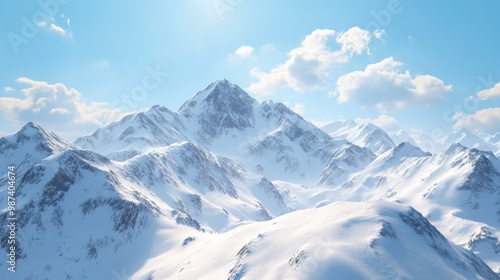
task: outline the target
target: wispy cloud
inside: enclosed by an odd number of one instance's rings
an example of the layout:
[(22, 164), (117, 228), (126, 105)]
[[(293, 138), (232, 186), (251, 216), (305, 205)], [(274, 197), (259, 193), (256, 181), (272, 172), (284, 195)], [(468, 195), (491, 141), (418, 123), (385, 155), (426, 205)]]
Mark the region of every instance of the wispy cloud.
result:
[(67, 31), (63, 28), (53, 23), (51, 25), (50, 23), (50, 27), (49, 29), (58, 33), (64, 36), (68, 35), (67, 34)]
[(249, 56), (253, 53), (254, 49), (253, 47), (244, 45), (240, 47), (235, 51), (235, 55), (239, 56), (240, 57), (245, 57)]
[[(72, 37), (72, 33), (67, 29), (59, 25), (57, 25), (55, 19), (51, 17), (49, 17), (45, 20), (39, 21), (37, 24), (39, 27), (49, 31), (54, 32), (62, 36), (71, 37)], [(67, 27), (70, 27), (70, 22), (71, 22), (69, 18), (68, 19), (67, 17), (66, 22)]]
[[(330, 76), (329, 72), (331, 67), (337, 64), (343, 64), (349, 61), (353, 55), (358, 55), (364, 52), (370, 53), (368, 47), (371, 37), (369, 32), (358, 27), (354, 27), (345, 32), (337, 33), (336, 31), (327, 29), (318, 29), (314, 31), (303, 40), (300, 47), (291, 50), (288, 54), (288, 59), (282, 64), (276, 66), (269, 72), (264, 72), (256, 68), (252, 69), (250, 74), (259, 80), (251, 85), (248, 90), (255, 93), (264, 95), (272, 93), (278, 89), (283, 88), (288, 88), (300, 92), (318, 89), (323, 87), (323, 79)], [(334, 50), (330, 50), (327, 44), (332, 37), (335, 38), (336, 43), (340, 44), (340, 49)]]

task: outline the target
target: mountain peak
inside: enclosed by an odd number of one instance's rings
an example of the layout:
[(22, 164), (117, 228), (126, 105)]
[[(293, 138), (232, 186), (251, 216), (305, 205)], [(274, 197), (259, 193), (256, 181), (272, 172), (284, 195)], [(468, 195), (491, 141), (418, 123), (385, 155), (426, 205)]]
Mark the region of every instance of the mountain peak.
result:
[(248, 95), (244, 90), (224, 79), (213, 82), (204, 89), (200, 91), (182, 105), (178, 112), (179, 116), (183, 117), (189, 121), (194, 119), (199, 124), (203, 138), (209, 139), (226, 132), (227, 129), (233, 129), (242, 130), (253, 125), (254, 119), (254, 108), (258, 105), (257, 101)]
[(223, 107), (231, 107), (229, 109), (234, 107), (229, 105), (237, 105), (237, 103), (246, 103), (252, 105), (258, 102), (251, 97), (242, 89), (238, 86), (229, 82), (227, 79), (223, 79), (221, 80), (217, 80), (208, 85), (205, 89), (199, 91), (190, 99), (185, 102), (180, 108), (178, 112), (182, 115), (190, 115), (195, 107), (197, 107), (201, 104), (208, 104), (217, 106), (220, 105), (219, 109), (223, 109)]
[(32, 122), (27, 122), (16, 134), (0, 138), (0, 154), (3, 158), (8, 160), (10, 163), (18, 166), (18, 170), (25, 169), (40, 160), (52, 154), (55, 154), (74, 147), (74, 146), (59, 137), (50, 131), (46, 131), (38, 125)]
[(38, 133), (40, 133), (44, 131), (41, 127), (33, 122), (29, 121), (31, 122), (26, 123), (16, 134), (16, 135), (21, 134), (30, 135), (34, 135)]
[(38, 144), (45, 143), (49, 146), (56, 149), (56, 151), (58, 147), (64, 147), (70, 145), (53, 133), (49, 131), (45, 131), (42, 127), (38, 125), (33, 122), (28, 122), (16, 133), (14, 135), (15, 142), (19, 143), (30, 140), (35, 142)]

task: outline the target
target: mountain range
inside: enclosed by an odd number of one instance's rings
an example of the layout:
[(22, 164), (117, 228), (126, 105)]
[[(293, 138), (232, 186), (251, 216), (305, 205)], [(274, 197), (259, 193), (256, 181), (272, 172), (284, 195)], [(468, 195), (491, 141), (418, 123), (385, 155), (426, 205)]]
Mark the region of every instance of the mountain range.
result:
[[(352, 120), (341, 120), (318, 128), (281, 103), (270, 101), (258, 102), (239, 87), (223, 79), (212, 83), (184, 103), (177, 112), (159, 105), (129, 115), (71, 143), (31, 122), (15, 134), (0, 139), (1, 169), (16, 165), (17, 186), (16, 201), (18, 256), (16, 277), (23, 279), (327, 279), (335, 278), (364, 279), (500, 279), (500, 162), (494, 153), (498, 153), (498, 135), (481, 137), (462, 129), (437, 142), (432, 151), (421, 145), (422, 138), (415, 140), (406, 132), (389, 133), (371, 123), (359, 124)], [(12, 279), (6, 266), (7, 259), (3, 253), (0, 269), (1, 278)], [(0, 205), (7, 205), (7, 189), (1, 188)], [(0, 221), (7, 225), (8, 212), (2, 209)], [(8, 236), (8, 227), (1, 227), (0, 236)], [(1, 247), (8, 251), (7, 238), (2, 238)], [(7, 177), (1, 177), (0, 185), (7, 186)]]

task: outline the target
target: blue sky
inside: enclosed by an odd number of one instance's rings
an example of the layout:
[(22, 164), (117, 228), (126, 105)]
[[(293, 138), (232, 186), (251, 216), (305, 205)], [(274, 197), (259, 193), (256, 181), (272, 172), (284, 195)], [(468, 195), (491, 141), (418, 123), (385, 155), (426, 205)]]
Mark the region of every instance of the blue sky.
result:
[(499, 1), (420, 1), (412, 0), (348, 1), (244, 0), (124, 1), (92, 1), (48, 0), (24, 2), (4, 0), (0, 12), (0, 110), (0, 135), (15, 133), (26, 121), (34, 121), (70, 140), (120, 118), (124, 114), (160, 103), (174, 111), (187, 99), (214, 80), (224, 78), (242, 87), (259, 100), (269, 99), (284, 102), (309, 120), (318, 124), (342, 118), (357, 119), (361, 122), (372, 121), (390, 131), (403, 128), (414, 135), (424, 133), (437, 138), (460, 127), (466, 127), (477, 133), (495, 133), (500, 131), (500, 36)]

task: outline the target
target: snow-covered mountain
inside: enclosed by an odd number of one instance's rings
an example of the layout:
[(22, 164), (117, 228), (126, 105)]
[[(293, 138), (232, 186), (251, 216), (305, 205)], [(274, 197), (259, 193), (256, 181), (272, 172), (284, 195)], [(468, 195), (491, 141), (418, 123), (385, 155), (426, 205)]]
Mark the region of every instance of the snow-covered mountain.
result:
[(497, 275), (474, 254), (450, 242), (418, 212), (410, 207), (393, 203), (379, 201), (375, 202), (352, 203), (340, 202), (320, 208), (300, 211), (288, 214), (267, 222), (250, 224), (220, 235), (208, 235), (198, 234), (189, 237), (189, 241), (164, 252), (149, 262), (139, 271), (133, 275), (131, 279), (199, 279), (498, 279)]
[(478, 252), (485, 261), (496, 269), (500, 268), (500, 200), (500, 162), (493, 154), (475, 149), (469, 149), (458, 144), (453, 144), (438, 154), (432, 156), (424, 152), (408, 143), (403, 143), (394, 149), (385, 153), (371, 163), (363, 170), (353, 175), (335, 195), (351, 200), (389, 199), (411, 205), (428, 218), (446, 236), (456, 243)]
[(461, 128), (454, 131), (450, 134), (441, 140), (441, 144), (446, 147), (451, 144), (458, 143), (469, 148), (474, 148), (485, 151), (496, 152), (498, 151), (498, 148), (493, 145), (488, 143), (480, 137), (476, 135), (469, 130), (465, 128)]
[[(407, 142), (395, 143), (382, 129), (370, 124), (360, 125), (351, 120), (339, 121), (319, 129), (281, 103), (270, 101), (258, 102), (236, 85), (220, 79), (198, 92), (175, 112), (158, 105), (130, 115), (70, 144), (33, 123), (26, 124), (18, 133), (0, 139), (0, 161), (7, 171), (7, 165), (17, 165), (17, 187), (16, 200), (19, 279), (270, 279), (284, 278), (329, 279), (336, 276), (342, 278), (414, 278), (421, 275), (426, 279), (499, 279), (490, 268), (500, 274), (500, 161), (491, 153), (454, 144), (432, 155)], [(0, 279), (10, 279), (6, 266), (6, 255), (0, 258)], [(7, 190), (0, 190), (0, 205), (7, 205)], [(7, 224), (7, 210), (1, 207), (0, 222)], [(1, 227), (0, 236), (8, 236), (7, 227)], [(5, 251), (8, 245), (3, 237), (0, 245)], [(6, 178), (0, 178), (0, 185), (6, 185)], [(399, 133), (400, 139), (409, 138)]]
[(438, 142), (433, 140), (429, 135), (424, 134), (419, 137), (419, 138), (415, 140), (416, 146), (425, 151), (429, 152), (433, 154), (439, 153), (440, 151), (446, 147), (442, 144)]
[(404, 130), (400, 130), (398, 131), (390, 134), (391, 139), (392, 139), (395, 144), (395, 145), (399, 145), (400, 143), (407, 142), (413, 145), (414, 146), (418, 146), (414, 139), (405, 131)]
[(113, 123), (96, 131), (91, 135), (78, 138), (74, 143), (80, 147), (92, 150), (108, 157), (111, 159), (123, 161), (139, 154), (151, 148), (166, 146), (179, 141), (188, 140), (181, 132), (186, 129), (177, 114), (162, 106), (157, 105), (138, 113), (125, 116), (121, 121)]
[[(183, 104), (177, 113), (160, 106), (154, 106), (148, 110), (127, 116), (120, 121), (98, 130), (94, 134), (76, 139), (75, 144), (102, 154), (114, 160), (124, 161), (153, 148), (164, 147), (179, 141), (185, 141), (200, 145), (220, 155), (232, 158), (245, 164), (248, 169), (272, 180), (279, 179), (307, 184), (316, 184), (321, 181), (322, 175), (333, 158), (347, 162), (349, 166), (359, 169), (366, 165), (368, 159), (374, 158), (369, 151), (359, 150), (363, 155), (359, 162), (356, 157), (342, 158), (353, 154), (337, 153), (341, 148), (346, 149), (353, 145), (344, 139), (336, 141), (312, 124), (305, 120), (282, 103), (270, 101), (258, 102), (237, 86), (225, 80), (218, 80), (197, 93)], [(374, 131), (367, 139), (367, 141), (376, 136), (378, 132)]]
[(329, 123), (322, 127), (320, 127), (334, 139), (345, 139), (361, 147), (366, 147), (376, 154), (381, 154), (395, 146), (395, 144), (389, 135), (384, 130), (377, 126), (370, 123), (358, 124), (352, 120), (341, 120)]
[(12, 165), (16, 166), (17, 172), (20, 173), (24, 171), (36, 163), (48, 156), (54, 154), (59, 153), (68, 149), (74, 148), (75, 146), (60, 138), (52, 132), (48, 132), (32, 122), (30, 122), (21, 128), (21, 130), (14, 135), (0, 138), (0, 157), (1, 159), (0, 166), (3, 170), (7, 170), (7, 165)]
[[(21, 153), (38, 155), (43, 143), (51, 147), (52, 151), (34, 161), (26, 171), (17, 173), (16, 206), (15, 210), (17, 259), (15, 277), (6, 268), (7, 263), (4, 259), (0, 265), (0, 278), (5, 279), (88, 279), (97, 279), (109, 274), (113, 264), (121, 261), (132, 266), (137, 259), (134, 253), (138, 248), (136, 242), (147, 244), (149, 234), (161, 218), (172, 226), (176, 224), (169, 216), (169, 209), (149, 191), (139, 184), (125, 180), (127, 176), (124, 170), (108, 159), (98, 154), (69, 145), (62, 147), (53, 133), (46, 132), (38, 126), (29, 124), (13, 137), (23, 139), (17, 147), (10, 146), (8, 150), (15, 155)], [(1, 190), (0, 205), (7, 205), (6, 189)], [(4, 210), (0, 215), (0, 222), (6, 225), (9, 212)], [(8, 227), (0, 227), (0, 236), (9, 236)], [(5, 237), (1, 243), (3, 250), (8, 247)], [(4, 143), (15, 138), (10, 137), (1, 139)], [(19, 135), (28, 135), (32, 137), (24, 138)]]
[(268, 220), (293, 210), (284, 201), (279, 191), (273, 183), (264, 177), (248, 173), (243, 166), (229, 158), (218, 156), (198, 145), (187, 142), (177, 142), (164, 148), (158, 148), (130, 159), (122, 164), (125, 170), (129, 171), (131, 181), (139, 181), (178, 213), (187, 217), (200, 228), (218, 232), (225, 231), (247, 221), (259, 221)]

